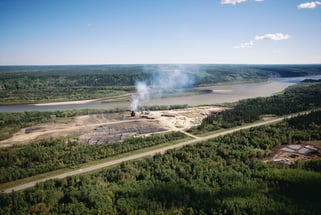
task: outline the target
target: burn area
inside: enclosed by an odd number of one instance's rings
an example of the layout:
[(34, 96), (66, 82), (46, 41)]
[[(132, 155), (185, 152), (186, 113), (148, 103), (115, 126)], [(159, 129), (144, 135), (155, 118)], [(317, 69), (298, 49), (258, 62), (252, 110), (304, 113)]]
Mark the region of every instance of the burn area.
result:
[(131, 121), (133, 122), (119, 123), (118, 124), (102, 125), (97, 127), (93, 130), (87, 133), (80, 136), (79, 139), (80, 142), (91, 144), (108, 144), (121, 141), (133, 136), (137, 136), (152, 133), (166, 131), (164, 128), (160, 127), (156, 122), (151, 122)]

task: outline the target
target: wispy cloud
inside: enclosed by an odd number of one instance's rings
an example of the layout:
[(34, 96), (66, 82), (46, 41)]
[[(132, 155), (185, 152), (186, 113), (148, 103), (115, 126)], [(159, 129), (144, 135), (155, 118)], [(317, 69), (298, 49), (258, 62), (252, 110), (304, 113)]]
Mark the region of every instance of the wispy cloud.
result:
[(249, 48), (253, 46), (254, 46), (254, 42), (252, 41), (248, 41), (250, 42), (246, 42), (239, 45), (233, 47), (233, 48), (238, 49), (245, 48)]
[(243, 43), (239, 45), (233, 46), (233, 48), (238, 49), (245, 48), (249, 48), (254, 46), (256, 42), (256, 41), (265, 40), (272, 40), (276, 41), (285, 40), (290, 38), (290, 35), (281, 33), (275, 33), (273, 34), (269, 33), (264, 35), (258, 35), (254, 37), (255, 41), (252, 40), (248, 42)]
[(246, 2), (246, 0), (221, 0), (221, 4), (231, 4), (235, 5), (243, 2)]
[[(246, 2), (248, 0), (221, 0), (221, 4), (230, 4), (234, 5)], [(262, 2), (265, 0), (253, 0), (256, 2)]]
[(308, 2), (299, 4), (297, 7), (300, 9), (312, 9), (318, 6), (319, 5), (321, 5), (321, 2), (319, 1), (311, 1), (313, 2)]
[(273, 34), (269, 33), (270, 34), (260, 35), (255, 36), (255, 40), (274, 40), (278, 41), (279, 40), (284, 40), (289, 39), (290, 35), (281, 33), (277, 33)]

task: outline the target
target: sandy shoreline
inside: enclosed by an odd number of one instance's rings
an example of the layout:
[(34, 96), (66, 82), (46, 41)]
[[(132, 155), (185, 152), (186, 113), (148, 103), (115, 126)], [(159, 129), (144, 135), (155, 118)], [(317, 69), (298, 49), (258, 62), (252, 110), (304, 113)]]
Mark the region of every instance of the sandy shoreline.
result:
[(84, 100), (71, 101), (59, 102), (52, 102), (44, 103), (32, 104), (30, 105), (37, 106), (47, 106), (64, 105), (72, 105), (87, 104), (89, 103), (98, 101), (106, 99), (114, 99), (124, 97), (131, 95), (132, 94), (127, 93), (126, 94), (117, 96), (105, 97), (96, 99)]
[(90, 100), (83, 100), (73, 101), (57, 102), (43, 103), (33, 104), (31, 105), (38, 106), (48, 106), (63, 105), (71, 105), (75, 104), (76, 105), (81, 104), (85, 104), (97, 101), (100, 99), (92, 99)]

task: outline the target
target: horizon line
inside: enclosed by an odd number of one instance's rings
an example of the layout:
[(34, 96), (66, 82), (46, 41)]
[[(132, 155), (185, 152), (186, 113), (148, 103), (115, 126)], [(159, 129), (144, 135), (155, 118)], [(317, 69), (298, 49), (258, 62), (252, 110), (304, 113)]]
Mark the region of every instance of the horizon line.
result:
[(0, 64), (0, 67), (11, 66), (90, 66), (119, 65), (321, 65), (321, 61), (320, 63), (105, 63), (99, 64), (101, 63), (95, 64)]

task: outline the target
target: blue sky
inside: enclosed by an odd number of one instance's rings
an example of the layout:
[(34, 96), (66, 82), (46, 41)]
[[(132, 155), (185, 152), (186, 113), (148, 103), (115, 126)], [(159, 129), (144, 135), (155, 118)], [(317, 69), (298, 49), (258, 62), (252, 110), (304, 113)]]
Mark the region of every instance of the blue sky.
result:
[(39, 65), (72, 64), (141, 64), (156, 63), (223, 64), (227, 63), (244, 64), (292, 64), (321, 63), (321, 2), (304, 0), (158, 0), (7, 0), (0, 0), (0, 65)]

